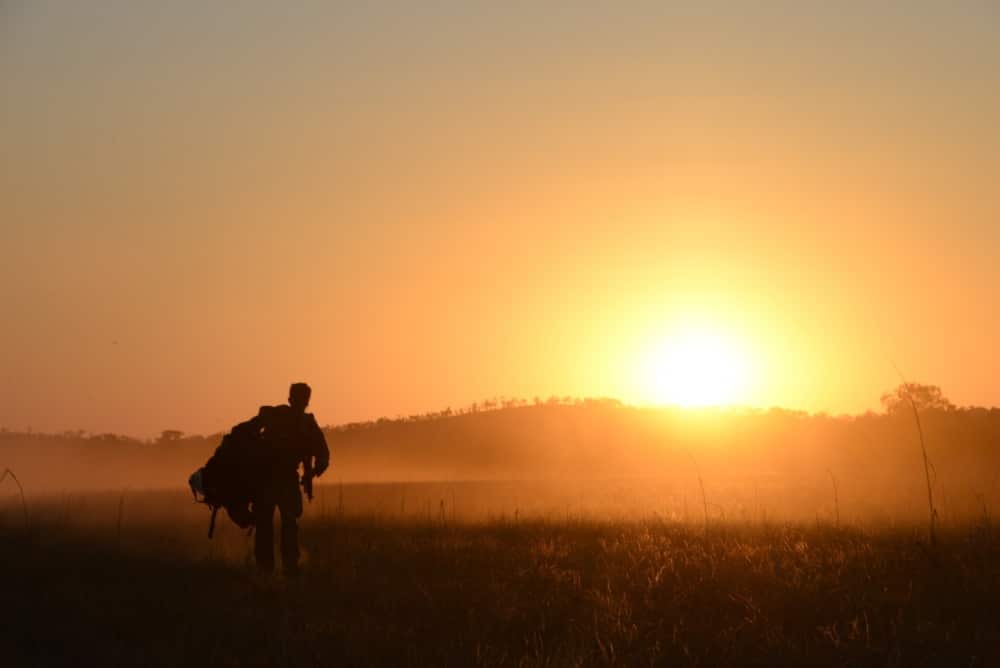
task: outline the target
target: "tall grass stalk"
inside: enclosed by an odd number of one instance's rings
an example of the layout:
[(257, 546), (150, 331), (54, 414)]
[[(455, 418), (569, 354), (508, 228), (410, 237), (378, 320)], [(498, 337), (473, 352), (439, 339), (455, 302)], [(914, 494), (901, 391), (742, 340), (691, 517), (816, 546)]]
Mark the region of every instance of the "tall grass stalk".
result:
[(116, 538), (116, 543), (119, 550), (121, 547), (123, 512), (125, 494), (123, 490), (120, 494), (117, 515)]
[(928, 502), (929, 522), (929, 539), (932, 546), (936, 545), (936, 522), (938, 515), (934, 502), (931, 472), (932, 466), (929, 461), (926, 444), (918, 409), (910, 391), (906, 380), (898, 366), (893, 364), (902, 381), (906, 399), (911, 407), (918, 433), (924, 468)]
[(25, 529), (27, 531), (29, 527), (29, 521), (27, 505), (23, 487), (17, 477), (11, 469), (6, 468), (0, 478), (0, 483), (2, 483), (8, 476), (14, 481), (18, 488), (20, 496), (23, 514)]
[(707, 530), (709, 522), (707, 496), (702, 476), (697, 461), (689, 450), (688, 454), (691, 459), (694, 466), (700, 489), (703, 505), (703, 512), (704, 524)]
[(343, 518), (344, 509), (343, 484), (342, 480), (340, 480), (338, 486), (338, 499), (337, 514), (339, 520)]
[(835, 519), (835, 524), (839, 527), (841, 519), (840, 512), (838, 483), (836, 478), (831, 469), (827, 469), (830, 478), (832, 483), (834, 497)]
[(703, 502), (703, 506), (704, 524), (707, 529), (709, 521), (708, 514), (708, 508), (707, 497), (702, 477), (699, 472), (698, 478), (701, 494)]
[(924, 468), (928, 501), (929, 517), (929, 539), (932, 546), (936, 544), (936, 521), (938, 514), (934, 503), (933, 492), (933, 487), (931, 479), (931, 465), (928, 457), (924, 435), (918, 409), (912, 397), (908, 397), (909, 402), (912, 409), (919, 437)]

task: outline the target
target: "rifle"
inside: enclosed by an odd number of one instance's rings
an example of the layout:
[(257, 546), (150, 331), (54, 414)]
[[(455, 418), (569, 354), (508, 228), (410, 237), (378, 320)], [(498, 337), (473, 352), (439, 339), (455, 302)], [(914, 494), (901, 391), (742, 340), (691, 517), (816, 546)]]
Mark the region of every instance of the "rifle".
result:
[(313, 480), (315, 476), (314, 469), (311, 456), (303, 460), (303, 474), (301, 480), (301, 484), (309, 502), (311, 503), (314, 497), (313, 488)]

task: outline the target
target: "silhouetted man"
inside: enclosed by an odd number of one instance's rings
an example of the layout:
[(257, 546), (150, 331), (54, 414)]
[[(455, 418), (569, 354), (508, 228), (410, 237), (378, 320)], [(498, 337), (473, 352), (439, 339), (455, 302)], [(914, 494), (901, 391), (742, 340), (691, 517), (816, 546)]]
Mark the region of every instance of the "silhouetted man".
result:
[(298, 574), (299, 549), (297, 521), (303, 510), (302, 498), (299, 488), (299, 465), (303, 466), (304, 477), (314, 475), (318, 477), (329, 467), (329, 451), (324, 436), (313, 415), (305, 412), (311, 396), (311, 388), (303, 382), (290, 385), (288, 405), (263, 406), (254, 420), (261, 431), (268, 453), (267, 462), (268, 470), (253, 502), (253, 511), (256, 528), (255, 543), (255, 554), (258, 570), (263, 573), (274, 572), (274, 536), (273, 521), (275, 506), (279, 510), (281, 517), (281, 549), (283, 570), (288, 575)]

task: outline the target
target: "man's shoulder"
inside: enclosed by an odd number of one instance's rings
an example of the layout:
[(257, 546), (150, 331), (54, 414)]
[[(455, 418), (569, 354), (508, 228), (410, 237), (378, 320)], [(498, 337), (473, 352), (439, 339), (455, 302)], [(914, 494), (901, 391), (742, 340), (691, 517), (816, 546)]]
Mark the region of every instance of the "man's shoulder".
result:
[(257, 420), (265, 426), (273, 426), (279, 423), (287, 422), (291, 415), (291, 408), (287, 405), (275, 405), (277, 406), (264, 405), (259, 408)]
[(265, 405), (260, 407), (259, 412), (268, 412), (280, 414), (284, 414), (292, 412), (292, 408), (287, 404), (282, 404), (278, 405)]

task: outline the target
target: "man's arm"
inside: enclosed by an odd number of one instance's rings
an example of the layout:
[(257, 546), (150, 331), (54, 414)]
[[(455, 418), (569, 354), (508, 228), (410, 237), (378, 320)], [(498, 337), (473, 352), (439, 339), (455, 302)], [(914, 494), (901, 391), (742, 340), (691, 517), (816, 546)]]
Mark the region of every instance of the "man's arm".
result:
[(325, 437), (314, 416), (310, 415), (310, 435), (311, 455), (315, 458), (314, 475), (318, 477), (322, 475), (327, 469), (329, 465), (330, 453)]

